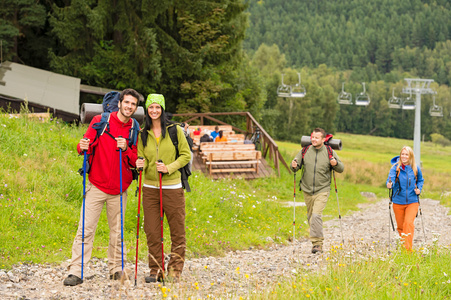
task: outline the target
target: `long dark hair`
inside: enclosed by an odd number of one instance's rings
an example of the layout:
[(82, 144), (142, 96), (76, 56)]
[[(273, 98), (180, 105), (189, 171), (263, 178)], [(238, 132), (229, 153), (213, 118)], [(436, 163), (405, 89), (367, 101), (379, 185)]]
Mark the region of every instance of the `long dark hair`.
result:
[(223, 132), (221, 129), (218, 134), (219, 134), (219, 135), (220, 140), (223, 136)]
[[(141, 133), (141, 137), (143, 146), (145, 147), (147, 146), (147, 142), (148, 132), (151, 128), (152, 124), (152, 120), (149, 115), (147, 109), (145, 109), (145, 123), (144, 128)], [(167, 123), (165, 110), (161, 107), (162, 112), (160, 117), (162, 138), (164, 138), (166, 133), (166, 129)]]

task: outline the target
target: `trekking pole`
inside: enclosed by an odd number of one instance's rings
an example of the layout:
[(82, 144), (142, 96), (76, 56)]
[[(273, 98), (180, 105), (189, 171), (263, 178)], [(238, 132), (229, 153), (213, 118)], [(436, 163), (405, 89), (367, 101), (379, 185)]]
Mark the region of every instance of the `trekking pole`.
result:
[(83, 283), (83, 274), (84, 256), (84, 234), (85, 216), (85, 212), (86, 192), (86, 172), (87, 156), (87, 152), (88, 151), (84, 150), (83, 170), (83, 190), (82, 217), (82, 249), (81, 268), (81, 280)]
[[(138, 188), (139, 192), (138, 197), (138, 201), (137, 220), (137, 233), (136, 250), (135, 269), (135, 286), (137, 286), (137, 273), (138, 257), (139, 237), (140, 214), (141, 194), (142, 174), (143, 169), (144, 168), (139, 168), (139, 179)], [(143, 160), (143, 157), (139, 157), (139, 159)]]
[[(423, 217), (420, 201), (420, 198), (418, 194), (417, 197), (419, 205), (420, 219), (421, 219), (422, 227), (424, 237), (424, 241), (426, 244), (426, 238), (424, 226)], [(417, 186), (415, 183), (415, 187), (417, 190)]]
[[(124, 274), (124, 260), (123, 241), (123, 206), (122, 199), (123, 195), (122, 184), (122, 150), (123, 149), (119, 148), (119, 161), (120, 181), (120, 203), (121, 223), (121, 257), (122, 269), (121, 278)], [(119, 138), (122, 138), (120, 135)]]
[[(165, 262), (164, 257), (164, 245), (163, 226), (163, 205), (162, 186), (162, 172), (159, 172), (159, 181), (160, 201), (160, 214), (161, 234), (161, 241), (162, 261), (162, 276), (163, 286), (164, 284)], [(159, 163), (163, 163), (163, 161), (162, 160), (158, 160)]]
[(339, 205), (338, 191), (336, 181), (335, 175), (335, 171), (333, 169), (332, 171), (334, 180), (336, 196), (337, 200), (338, 211), (340, 224), (340, 229), (341, 233), (342, 243), (344, 244), (343, 232), (342, 228), (341, 215)]
[(295, 212), (296, 214), (296, 171), (294, 171), (294, 190), (293, 213), (293, 255), (295, 252), (294, 246), (295, 242), (295, 234), (296, 226), (295, 224), (296, 216)]
[[(391, 209), (393, 194), (393, 185), (391, 189), (389, 189), (389, 219), (392, 226), (393, 231), (395, 231), (394, 223), (392, 218)], [(390, 226), (389, 228), (389, 246), (388, 253), (391, 254), (390, 247), (391, 249), (391, 241)], [(389, 181), (390, 184), (392, 184), (391, 178)]]

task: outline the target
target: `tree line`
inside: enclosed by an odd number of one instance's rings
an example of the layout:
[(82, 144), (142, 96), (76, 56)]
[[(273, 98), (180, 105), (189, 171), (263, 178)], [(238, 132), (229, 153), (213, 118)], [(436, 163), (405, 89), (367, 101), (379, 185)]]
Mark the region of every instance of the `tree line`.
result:
[[(86, 84), (114, 89), (133, 87), (143, 94), (158, 92), (166, 95), (168, 111), (180, 113), (203, 112), (250, 111), (275, 139), (297, 141), (315, 127), (323, 127), (330, 132), (340, 131), (352, 133), (409, 138), (413, 136), (413, 112), (390, 109), (387, 101), (395, 88), (396, 96), (400, 96), (407, 77), (434, 78), (433, 87), (437, 90), (436, 103), (444, 107), (444, 118), (432, 117), (427, 113), (433, 97), (424, 96), (422, 102), (422, 130), (427, 140), (434, 133), (451, 139), (450, 101), (451, 65), (451, 4), (444, 0), (415, 0), (405, 1), (387, 0), (363, 1), (359, 0), (327, 1), (267, 0), (262, 1), (222, 0), (189, 1), (185, 0), (170, 1), (130, 0), (126, 1), (76, 0), (37, 1), (33, 0), (4, 0), (1, 7), (0, 34), (5, 59), (79, 78)], [(343, 83), (354, 96), (362, 90), (364, 81), (372, 102), (367, 107), (347, 106), (337, 104), (337, 97)], [(286, 83), (296, 84), (298, 71), (307, 90), (307, 97), (294, 99), (277, 97), (277, 88), (284, 73)], [(243, 120), (233, 117), (224, 117), (223, 121), (244, 127)]]

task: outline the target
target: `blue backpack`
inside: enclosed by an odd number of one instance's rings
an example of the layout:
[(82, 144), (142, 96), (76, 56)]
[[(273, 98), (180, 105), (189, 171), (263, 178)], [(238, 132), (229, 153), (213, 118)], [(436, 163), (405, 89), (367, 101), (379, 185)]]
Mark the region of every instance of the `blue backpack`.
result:
[[(104, 111), (101, 115), (101, 118), (99, 122), (93, 124), (92, 128), (97, 131), (96, 137), (94, 141), (98, 139), (102, 135), (105, 133), (114, 139), (116, 138), (109, 131), (109, 122), (111, 113), (119, 110), (118, 104), (120, 97), (120, 93), (113, 91), (108, 93), (104, 96), (102, 105)], [(132, 118), (133, 125), (130, 130), (129, 135), (126, 139), (128, 140), (128, 146), (131, 147), (137, 145), (138, 136), (140, 129), (139, 123), (136, 119)], [(88, 155), (88, 159), (87, 164), (86, 173), (89, 174), (91, 164), (95, 153), (95, 148), (92, 153)], [(83, 167), (78, 172), (83, 176)], [(134, 180), (136, 176), (134, 172)]]
[(103, 111), (109, 113), (114, 112), (119, 110), (118, 105), (120, 97), (120, 93), (115, 91), (112, 91), (104, 95), (103, 101), (102, 103)]

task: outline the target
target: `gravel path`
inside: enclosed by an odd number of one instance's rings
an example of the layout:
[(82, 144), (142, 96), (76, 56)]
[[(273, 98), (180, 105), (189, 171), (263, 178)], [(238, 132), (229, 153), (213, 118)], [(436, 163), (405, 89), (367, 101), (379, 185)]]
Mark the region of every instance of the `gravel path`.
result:
[[(256, 293), (279, 282), (287, 280), (294, 275), (310, 269), (317, 270), (325, 268), (328, 255), (333, 247), (341, 247), (342, 240), (339, 220), (335, 219), (325, 222), (325, 242), (323, 254), (310, 254), (311, 244), (307, 239), (297, 240), (295, 244), (286, 246), (277, 244), (266, 250), (252, 250), (231, 252), (223, 257), (209, 257), (186, 261), (183, 277), (180, 283), (166, 283), (163, 289), (156, 284), (146, 284), (143, 279), (148, 266), (142, 261), (138, 266), (138, 285), (134, 287), (134, 275), (131, 281), (120, 282), (107, 279), (108, 272), (106, 260), (92, 259), (85, 269), (85, 283), (75, 287), (65, 287), (62, 283), (66, 275), (67, 261), (58, 266), (42, 265), (21, 265), (6, 273), (0, 270), (0, 299), (161, 299), (165, 290), (168, 299), (205, 299), (209, 297), (224, 299), (238, 299), (241, 295), (244, 299), (251, 293)], [(381, 200), (361, 206), (362, 210), (341, 218), (344, 242), (343, 250), (352, 252), (354, 257), (367, 256), (376, 253), (386, 253), (389, 233), (388, 199)], [(432, 243), (433, 236), (439, 236), (438, 244), (443, 245), (451, 245), (451, 218), (448, 214), (449, 209), (442, 206), (436, 200), (422, 199), (424, 228), (428, 244)], [(414, 248), (422, 245), (424, 238), (420, 216), (415, 222)], [(125, 267), (134, 271), (134, 263), (130, 263)], [(391, 247), (394, 248), (394, 235), (391, 231)]]

